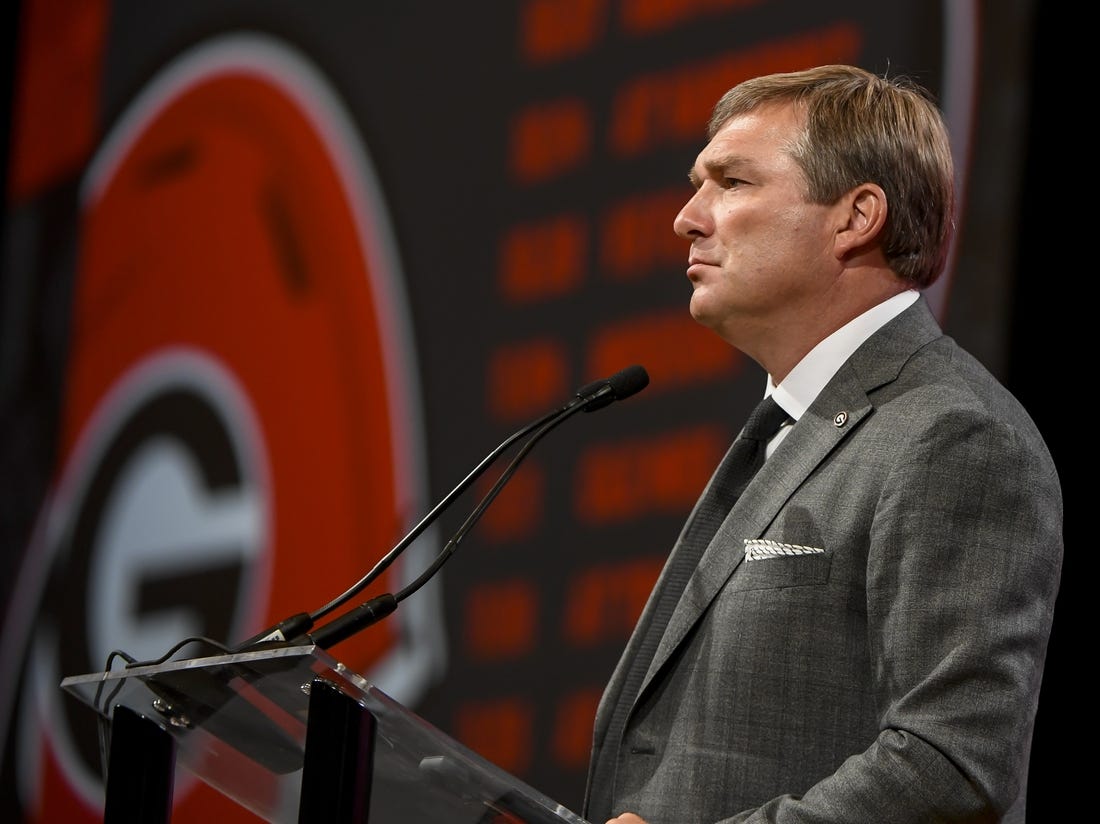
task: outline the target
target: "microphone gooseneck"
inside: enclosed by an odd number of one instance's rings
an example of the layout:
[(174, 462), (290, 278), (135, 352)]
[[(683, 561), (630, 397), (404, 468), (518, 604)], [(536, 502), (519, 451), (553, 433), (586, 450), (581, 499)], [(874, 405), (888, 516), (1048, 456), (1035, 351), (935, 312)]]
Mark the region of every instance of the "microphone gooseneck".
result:
[[(326, 649), (393, 613), (399, 603), (425, 584), (453, 554), (461, 541), (496, 497), (537, 442), (566, 419), (581, 411), (590, 412), (637, 393), (648, 385), (649, 377), (644, 367), (635, 365), (579, 389), (568, 403), (530, 423), (507, 438), (488, 455), (364, 576), (341, 595), (313, 613), (298, 613), (239, 645), (237, 651), (268, 643), (311, 643)], [(396, 594), (386, 594), (373, 598), (317, 629), (313, 629), (317, 621), (345, 603), (375, 580), (422, 532), (506, 450), (518, 440), (530, 436), (486, 495), (478, 504), (425, 571), (414, 581)]]

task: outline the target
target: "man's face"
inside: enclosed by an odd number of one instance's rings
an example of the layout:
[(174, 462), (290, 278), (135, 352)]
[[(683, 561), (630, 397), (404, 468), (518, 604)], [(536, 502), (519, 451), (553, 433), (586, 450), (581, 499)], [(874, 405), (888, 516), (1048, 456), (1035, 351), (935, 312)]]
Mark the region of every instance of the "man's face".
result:
[(842, 213), (837, 208), (808, 202), (803, 172), (784, 149), (801, 130), (801, 115), (793, 106), (772, 104), (728, 120), (700, 153), (690, 174), (696, 191), (674, 220), (675, 233), (691, 242), (687, 275), (694, 288), (689, 308), (694, 318), (758, 360), (762, 344), (777, 335), (794, 334), (820, 309), (838, 269), (832, 243)]

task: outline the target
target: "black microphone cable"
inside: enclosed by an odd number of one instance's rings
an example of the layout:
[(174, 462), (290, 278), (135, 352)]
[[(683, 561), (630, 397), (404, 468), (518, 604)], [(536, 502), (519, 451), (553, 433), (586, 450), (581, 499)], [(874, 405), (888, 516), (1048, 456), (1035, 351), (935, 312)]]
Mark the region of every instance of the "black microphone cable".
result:
[(648, 385), (648, 375), (641, 366), (633, 366), (623, 370), (610, 378), (588, 384), (577, 392), (576, 398), (564, 407), (536, 422), (537, 429), (523, 445), (489, 490), (425, 571), (412, 582), (395, 594), (387, 593), (371, 599), (305, 636), (313, 644), (326, 649), (388, 616), (396, 609), (398, 604), (426, 584), (456, 551), (459, 544), (500, 492), (538, 441), (568, 418), (580, 411), (590, 412), (632, 395)]
[[(642, 366), (630, 366), (608, 378), (592, 382), (580, 388), (568, 403), (528, 424), (507, 438), (488, 455), (364, 576), (345, 592), (314, 612), (297, 614), (240, 644), (236, 650), (241, 651), (269, 642), (284, 642), (302, 640), (326, 648), (392, 613), (399, 602), (425, 584), (455, 551), (458, 544), (501, 490), (536, 443), (557, 425), (579, 411), (593, 411), (634, 394), (649, 384), (648, 374)], [(318, 630), (311, 632), (317, 621), (341, 606), (376, 580), (409, 545), (427, 528), (452, 501), (478, 479), (499, 456), (516, 442), (534, 432), (475, 509), (425, 572), (396, 595), (388, 593), (373, 598), (346, 613)], [(326, 639), (324, 643), (316, 642), (316, 636)]]
[[(490, 453), (442, 499), (384, 556), (369, 571), (347, 590), (322, 607), (311, 613), (299, 613), (288, 618), (239, 644), (236, 649), (242, 651), (267, 642), (285, 642), (307, 633), (317, 621), (337, 609), (376, 580), (408, 546), (426, 530), (444, 510), (491, 466), (499, 456), (521, 438), (562, 412), (559, 408), (528, 424), (508, 437)], [(576, 399), (570, 403), (579, 403), (581, 399)]]

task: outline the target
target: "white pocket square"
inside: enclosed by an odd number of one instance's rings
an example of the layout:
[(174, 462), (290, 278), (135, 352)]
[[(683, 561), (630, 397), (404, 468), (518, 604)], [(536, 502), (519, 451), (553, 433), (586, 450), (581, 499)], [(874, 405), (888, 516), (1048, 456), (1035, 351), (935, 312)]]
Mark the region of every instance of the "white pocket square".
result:
[(826, 551), (822, 548), (783, 543), (764, 539), (745, 539), (745, 561), (757, 561), (780, 557), (822, 554)]

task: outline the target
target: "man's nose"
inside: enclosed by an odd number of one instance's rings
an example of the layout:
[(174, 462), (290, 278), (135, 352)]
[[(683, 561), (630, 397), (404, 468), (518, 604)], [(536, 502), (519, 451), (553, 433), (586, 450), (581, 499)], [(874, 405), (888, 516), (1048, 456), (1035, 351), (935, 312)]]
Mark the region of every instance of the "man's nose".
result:
[(673, 228), (676, 234), (682, 238), (690, 240), (698, 236), (706, 235), (708, 231), (706, 213), (702, 203), (703, 197), (701, 190), (697, 190), (682, 208), (673, 221)]

